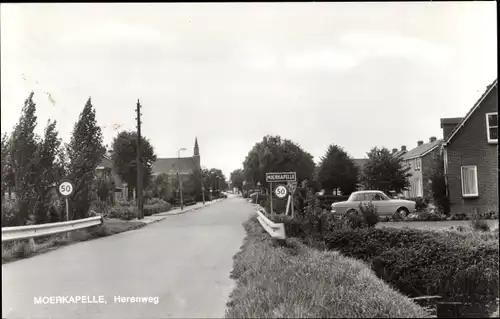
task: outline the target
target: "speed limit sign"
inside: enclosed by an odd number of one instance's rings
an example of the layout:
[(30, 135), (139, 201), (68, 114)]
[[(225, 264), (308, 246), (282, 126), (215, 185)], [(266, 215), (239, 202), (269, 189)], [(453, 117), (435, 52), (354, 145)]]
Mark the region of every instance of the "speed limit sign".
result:
[(286, 187), (282, 185), (280, 185), (275, 189), (275, 193), (278, 198), (282, 198), (286, 197), (287, 193), (288, 192)]
[(71, 182), (67, 181), (63, 181), (59, 186), (59, 191), (61, 195), (67, 197), (71, 195), (74, 189), (73, 185)]

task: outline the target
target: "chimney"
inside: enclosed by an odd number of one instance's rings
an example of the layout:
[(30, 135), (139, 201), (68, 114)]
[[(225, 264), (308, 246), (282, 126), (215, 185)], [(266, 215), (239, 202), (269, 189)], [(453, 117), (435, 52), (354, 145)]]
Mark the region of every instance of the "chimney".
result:
[(407, 150), (405, 145), (401, 146), (401, 151), (406, 151)]
[(392, 154), (394, 154), (399, 150), (397, 148), (393, 148), (392, 150)]
[(462, 120), (464, 118), (442, 118), (440, 119), (441, 123), (441, 127), (443, 131), (443, 138), (446, 138), (453, 130)]
[(431, 138), (430, 136), (429, 142), (431, 143), (436, 141), (436, 137), (432, 136)]
[(418, 141), (417, 144), (419, 146), (423, 145), (423, 141)]

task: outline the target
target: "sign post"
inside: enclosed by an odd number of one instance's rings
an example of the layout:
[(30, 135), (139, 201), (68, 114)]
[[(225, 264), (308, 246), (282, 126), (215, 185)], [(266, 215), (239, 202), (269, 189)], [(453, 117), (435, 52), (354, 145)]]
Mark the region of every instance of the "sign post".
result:
[(288, 185), (290, 193), (291, 199), (291, 214), (292, 218), (295, 217), (294, 214), (294, 203), (293, 199), (294, 193), (297, 187), (297, 182), (295, 181), (293, 182), (289, 182)]
[[(296, 172), (268, 172), (270, 173), (266, 173), (266, 180), (270, 185), (270, 195), (271, 209), (271, 213), (273, 212), (272, 197), (273, 190), (272, 189), (272, 183), (275, 182), (296, 182)], [(280, 198), (284, 198), (288, 192), (287, 191), (286, 187), (285, 187), (281, 185), (277, 187), (276, 191), (276, 195)], [(278, 194), (284, 194), (282, 197)]]
[(66, 210), (66, 221), (69, 221), (69, 210), (68, 197), (72, 194), (74, 189), (73, 185), (70, 181), (64, 180), (59, 186), (59, 191), (61, 195), (65, 198)]
[(269, 183), (270, 187), (270, 192), (269, 196), (270, 202), (270, 206), (271, 214), (273, 214), (273, 201), (272, 196), (273, 192), (272, 187), (272, 182)]
[(70, 181), (66, 180), (62, 181), (58, 188), (58, 189), (60, 193), (65, 199), (66, 220), (67, 221), (69, 221), (69, 203), (68, 198), (73, 192), (74, 188), (73, 184)]

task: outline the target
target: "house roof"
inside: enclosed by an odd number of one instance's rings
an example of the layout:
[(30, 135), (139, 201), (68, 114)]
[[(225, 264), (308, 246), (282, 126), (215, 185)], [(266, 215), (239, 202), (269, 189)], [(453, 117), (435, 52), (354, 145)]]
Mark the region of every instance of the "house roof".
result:
[(497, 79), (495, 79), (487, 88), (480, 98), (479, 99), (473, 106), (466, 115), (463, 119), (452, 131), (445, 139), (444, 141), (444, 145), (445, 145), (449, 144), (451, 140), (456, 134), (465, 124), (466, 122), (471, 116), (478, 108), (489, 94), (491, 93), (493, 89), (497, 87)]
[(195, 163), (192, 157), (187, 157), (185, 158), (158, 158), (152, 167), (152, 173), (154, 174), (158, 173), (175, 174), (178, 172), (182, 174), (192, 173), (195, 168)]
[(393, 155), (393, 157), (399, 157), (403, 155), (408, 151), (405, 150), (400, 150), (398, 151), (391, 155)]
[(407, 152), (407, 153), (403, 155), (403, 160), (407, 160), (415, 158), (424, 156), (425, 155), (436, 148), (437, 147), (442, 143), (442, 139), (440, 139), (433, 142), (426, 143), (419, 146)]

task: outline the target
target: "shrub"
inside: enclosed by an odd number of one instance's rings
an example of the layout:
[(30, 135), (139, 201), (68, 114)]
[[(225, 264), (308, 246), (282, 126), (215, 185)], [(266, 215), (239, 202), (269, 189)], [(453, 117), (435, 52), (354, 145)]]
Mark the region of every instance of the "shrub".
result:
[(347, 256), (357, 258), (371, 263), (373, 269), (378, 276), (408, 295), (434, 295), (449, 296), (457, 294), (489, 294), (498, 296), (498, 243), (467, 239), (464, 235), (459, 233), (426, 231), (417, 229), (385, 228), (351, 230), (347, 229), (337, 229), (326, 236), (325, 241), (326, 247), (331, 250), (338, 250)]
[(18, 219), (16, 200), (5, 200), (1, 205), (1, 214), (2, 212), (1, 221), (2, 227), (9, 227), (20, 226)]
[(132, 202), (119, 202), (110, 208), (108, 213), (108, 217), (113, 218), (115, 218), (125, 220), (131, 220), (137, 218), (138, 214), (137, 209), (138, 208), (130, 203)]
[(467, 214), (463, 213), (459, 213), (457, 214), (453, 214), (447, 219), (454, 220), (469, 220), (469, 216), (468, 218)]
[(157, 198), (153, 198), (149, 200), (148, 200), (144, 206), (143, 208), (144, 216), (150, 216), (154, 214), (160, 213), (168, 211), (172, 208), (171, 204), (161, 199)]
[(363, 217), (364, 224), (369, 227), (374, 227), (379, 221), (380, 220), (379, 215), (377, 209), (373, 203), (371, 202), (367, 204), (360, 204), (359, 207)]
[(446, 219), (446, 216), (438, 213), (434, 210), (432, 210), (426, 209), (422, 211), (418, 211), (416, 214), (416, 221), (441, 221)]
[(416, 202), (416, 208), (415, 206), (416, 211), (421, 211), (425, 210), (428, 206), (430, 202), (431, 201), (427, 198), (421, 197), (417, 197), (415, 198), (411, 198), (409, 199)]
[(226, 318), (333, 318), (396, 317), (427, 317), (426, 311), (392, 289), (381, 280), (377, 278), (369, 268), (361, 262), (342, 256), (335, 252), (324, 252), (309, 248), (295, 240), (288, 240), (285, 246), (276, 245), (263, 230), (254, 217), (244, 224), (248, 234), (241, 249), (234, 257), (234, 265), (231, 277), (237, 280), (237, 286), (231, 294), (226, 313)]
[(489, 212), (484, 212), (479, 215), (480, 217), (480, 219), (487, 220), (492, 220), (499, 219), (499, 216), (497, 211), (487, 211)]

